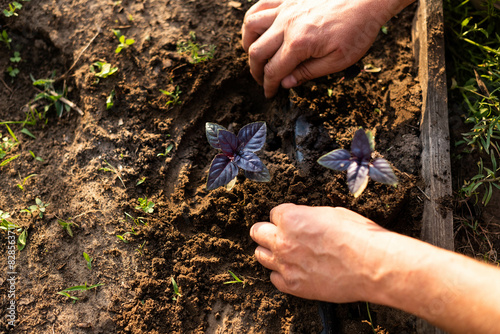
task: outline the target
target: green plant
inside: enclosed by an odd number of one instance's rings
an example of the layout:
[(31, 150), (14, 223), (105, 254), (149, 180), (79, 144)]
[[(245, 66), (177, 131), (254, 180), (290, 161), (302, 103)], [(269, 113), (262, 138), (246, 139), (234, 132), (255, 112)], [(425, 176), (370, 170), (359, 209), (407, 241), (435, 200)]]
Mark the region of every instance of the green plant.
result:
[(133, 39), (126, 39), (125, 35), (122, 35), (120, 31), (121, 30), (117, 30), (113, 29), (112, 30), (114, 34), (118, 39), (119, 40), (119, 44), (115, 51), (116, 54), (120, 53), (122, 50), (127, 48), (131, 45), (135, 43), (135, 40)]
[(129, 243), (129, 242), (126, 238), (125, 240), (125, 236), (130, 234), (135, 235), (137, 235), (137, 233), (132, 227), (131, 230), (132, 231), (126, 232), (122, 235), (116, 235), (116, 237), (125, 243)]
[(14, 56), (10, 58), (10, 61), (14, 63), (19, 63), (22, 59), (19, 52), (15, 51), (14, 54)]
[(0, 35), (0, 41), (4, 43), (5, 43), (9, 50), (11, 49), (10, 42), (11, 44), (12, 40), (8, 35), (7, 31), (5, 30), (4, 29)]
[(163, 94), (169, 97), (169, 99), (166, 103), (167, 107), (169, 105), (178, 105), (182, 104), (182, 101), (180, 101), (180, 95), (182, 92), (179, 87), (180, 86), (176, 86), (175, 90), (173, 91), (160, 90)]
[(113, 67), (110, 63), (99, 61), (95, 62), (90, 65), (90, 70), (93, 74), (94, 72), (95, 77), (104, 79), (111, 75), (112, 75), (118, 71), (118, 67)]
[(20, 72), (19, 69), (15, 68), (11, 67), (13, 66), (8, 66), (7, 71), (10, 77), (15, 78), (19, 73)]
[(229, 281), (227, 281), (222, 284), (232, 284), (239, 283), (243, 284), (243, 288), (244, 288), (246, 284), (245, 280), (242, 280), (238, 277), (232, 271), (228, 270), (228, 271), (234, 279), (235, 280)]
[(29, 151), (30, 155), (37, 161), (42, 162), (44, 162), (44, 159), (40, 157), (35, 155), (35, 153), (30, 150)]
[(22, 233), (19, 236), (17, 242), (17, 247), (19, 251), (21, 251), (25, 248), (27, 241), (28, 234), (27, 229), (24, 229)]
[(110, 172), (115, 173), (118, 178), (121, 182), (125, 189), (126, 189), (126, 187), (122, 178), (121, 177), (121, 176), (117, 169), (105, 160), (104, 159), (105, 164), (109, 167), (103, 167), (99, 169), (99, 171)]
[(483, 10), (477, 11), (467, 0), (457, 5), (454, 1), (445, 0), (443, 4), (445, 9), (445, 24), (448, 28), (447, 43), (447, 49), (453, 64), (450, 68), (449, 74), (452, 78), (452, 88), (450, 92), (450, 98), (457, 103), (462, 103), (466, 112), (465, 122), (470, 128), (455, 145), (464, 153), (476, 152), (478, 169), (477, 174), (465, 181), (460, 193), (467, 198), (474, 197), (479, 201), (479, 194), (482, 193), (482, 204), (487, 205), (491, 198), (494, 187), (500, 189), (500, 170), (499, 166), (500, 152), (500, 42), (500, 13), (494, 9), (494, 0), (488, 0)]
[(154, 205), (155, 205), (152, 201), (148, 201), (147, 197), (143, 198), (138, 198), (139, 205), (135, 207), (135, 209), (144, 211), (146, 213), (153, 213), (154, 211)]
[(115, 90), (112, 90), (109, 96), (107, 97), (106, 102), (106, 108), (107, 110), (113, 107), (114, 106)]
[(16, 1), (12, 1), (14, 2), (8, 4), (9, 8), (3, 10), (3, 13), (5, 17), (18, 16), (18, 13), (15, 11), (22, 9), (22, 4)]
[(145, 240), (136, 250), (136, 252), (140, 253), (139, 254), (143, 255), (142, 251), (143, 251), (144, 246), (146, 242)]
[(87, 266), (89, 270), (92, 270), (92, 264), (93, 258), (92, 258), (85, 252), (83, 252), (83, 256), (87, 264)]
[(190, 59), (190, 63), (196, 64), (202, 62), (209, 60), (213, 58), (215, 53), (215, 45), (199, 45), (196, 41), (196, 36), (194, 31), (189, 32), (189, 37), (188, 41), (179, 41), (177, 44), (177, 52), (181, 54), (186, 54)]
[(173, 295), (172, 300), (177, 301), (178, 299), (178, 298), (182, 297), (182, 294), (181, 296), (180, 291), (176, 281), (175, 281), (174, 277), (171, 277), (171, 281), (174, 291), (173, 290)]
[(145, 182), (146, 178), (147, 177), (143, 177), (139, 179), (138, 179), (136, 183), (136, 186), (140, 185)]
[(25, 189), (24, 187), (28, 179), (30, 179), (30, 178), (35, 176), (38, 174), (31, 174), (25, 177), (25, 178), (21, 180), (21, 178), (19, 175), (20, 179), (20, 184), (19, 182), (16, 186), (22, 191), (26, 190)]
[(0, 133), (0, 161), (5, 158), (8, 153), (18, 144), (18, 142), (17, 138), (8, 125), (6, 125), (6, 126), (11, 137), (10, 138), (7, 136), (3, 136), (1, 132)]
[(59, 219), (57, 220), (59, 224), (67, 233), (70, 237), (73, 237), (73, 232), (71, 227), (74, 226), (72, 225), (78, 226), (76, 223), (72, 222), (67, 222), (61, 219)]
[(86, 282), (82, 285), (75, 286), (62, 290), (58, 292), (57, 293), (73, 300), (74, 304), (79, 298), (75, 296), (70, 295), (69, 292), (82, 291), (86, 291), (105, 285), (101, 283), (100, 283), (92, 285), (87, 285), (87, 282)]
[(146, 226), (147, 224), (147, 218), (143, 217), (139, 217), (135, 218), (131, 215), (126, 212), (125, 211), (125, 216), (133, 221), (135, 225), (139, 226), (139, 223)]
[[(72, 106), (72, 102), (68, 101), (66, 98), (67, 92), (67, 88), (63, 88), (62, 90), (56, 90), (54, 86), (54, 79), (55, 73), (53, 73), (51, 79), (41, 79), (35, 80), (32, 76), (33, 85), (43, 88), (35, 97), (33, 102), (43, 100), (48, 103), (43, 107), (43, 114), (39, 114), (38, 118), (44, 119), (49, 110), (53, 107), (55, 108), (57, 117), (61, 117), (64, 111), (69, 112)], [(35, 111), (37, 113), (39, 112)]]
[(171, 142), (166, 148), (164, 153), (160, 153), (156, 155), (158, 156), (167, 156), (170, 152), (174, 146)]
[(8, 219), (11, 217), (9, 213), (4, 211), (0, 210), (0, 229), (3, 230), (16, 229), (20, 229), (21, 227), (7, 220)]
[(38, 212), (40, 218), (43, 218), (44, 212), (45, 214), (46, 208), (51, 204), (47, 203), (43, 203), (41, 199), (37, 197), (35, 200), (36, 204), (32, 205), (26, 209), (21, 210), (21, 212), (25, 212), (30, 214), (32, 215), (37, 212)]

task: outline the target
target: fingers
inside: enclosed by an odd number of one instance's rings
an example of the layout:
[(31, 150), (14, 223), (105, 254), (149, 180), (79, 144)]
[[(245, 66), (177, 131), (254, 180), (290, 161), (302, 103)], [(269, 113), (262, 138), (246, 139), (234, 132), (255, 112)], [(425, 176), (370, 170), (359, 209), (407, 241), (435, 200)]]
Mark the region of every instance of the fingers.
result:
[(277, 228), (274, 224), (265, 222), (260, 222), (262, 223), (257, 223), (252, 226), (250, 231), (250, 235), (253, 240), (261, 246), (268, 249), (272, 249), (276, 239)]
[(275, 225), (278, 226), (282, 223), (282, 218), (284, 213), (289, 212), (295, 208), (297, 207), (297, 205), (290, 203), (287, 203), (276, 206), (270, 212), (270, 222)]
[(242, 29), (242, 41), (243, 47), (247, 53), (252, 42), (253, 43), (263, 34), (270, 28), (274, 21), (277, 15), (277, 11), (274, 9), (269, 9), (267, 10), (259, 11), (252, 15), (246, 15), (244, 23)]
[(245, 17), (245, 21), (247, 17), (257, 12), (269, 9), (275, 8), (282, 4), (284, 0), (260, 0), (255, 4), (246, 12)]
[(275, 271), (279, 269), (279, 267), (278, 263), (275, 259), (273, 253), (268, 249), (261, 246), (258, 246), (255, 251), (255, 256), (258, 261), (265, 267), (271, 270)]
[(255, 80), (262, 85), (264, 81), (264, 68), (268, 62), (268, 60), (272, 58), (280, 48), (283, 42), (283, 32), (278, 29), (274, 29), (271, 27), (250, 46), (248, 51), (249, 55), (250, 71)]

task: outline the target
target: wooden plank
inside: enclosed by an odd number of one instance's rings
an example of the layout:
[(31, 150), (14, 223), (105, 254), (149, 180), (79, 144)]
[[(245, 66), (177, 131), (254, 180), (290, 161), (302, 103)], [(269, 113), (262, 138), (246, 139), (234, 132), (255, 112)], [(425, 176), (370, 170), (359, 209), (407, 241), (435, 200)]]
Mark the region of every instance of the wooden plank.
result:
[[(419, 79), (421, 84), (423, 100), (421, 126), (422, 155), (421, 159), (422, 167), (422, 175), (425, 185), (426, 200), (423, 213), (421, 239), (439, 247), (454, 251), (453, 226), (453, 220), (452, 211), (448, 203), (452, 193), (450, 153), (445, 65), (443, 9), (442, 0), (420, 0), (412, 31), (415, 55), (418, 66)], [(445, 333), (420, 318), (417, 322), (417, 333)]]

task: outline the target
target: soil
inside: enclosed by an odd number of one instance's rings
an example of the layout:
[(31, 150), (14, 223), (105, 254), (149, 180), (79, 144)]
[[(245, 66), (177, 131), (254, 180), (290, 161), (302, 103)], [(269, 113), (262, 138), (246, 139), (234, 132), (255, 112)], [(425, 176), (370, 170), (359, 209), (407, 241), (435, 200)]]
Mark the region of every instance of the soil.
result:
[[(285, 202), (317, 206), (345, 206), (396, 232), (419, 237), (423, 195), (419, 190), (420, 147), (419, 126), (421, 95), (411, 51), (410, 29), (415, 6), (408, 8), (387, 24), (388, 34), (381, 33), (371, 50), (356, 66), (267, 99), (249, 73), (248, 58), (241, 46), (241, 24), (246, 10), (253, 4), (248, 1), (188, 1), (172, 0), (148, 1), (61, 1), (35, 0), (24, 2), (18, 17), (0, 17), (1, 30), (5, 29), (12, 39), (11, 50), (0, 44), (0, 121), (22, 121), (33, 107), (42, 112), (47, 100), (33, 101), (38, 92), (31, 79), (49, 78), (54, 73), (56, 91), (67, 89), (66, 98), (83, 110), (83, 116), (72, 109), (57, 117), (53, 106), (45, 119), (26, 127), (36, 138), (21, 133), (22, 125), (10, 124), (19, 141), (7, 156), (20, 156), (0, 169), (0, 210), (11, 213), (10, 221), (28, 230), (27, 247), (16, 254), (16, 327), (7, 324), (9, 282), (6, 269), (0, 277), (1, 332), (32, 333), (320, 333), (323, 328), (316, 303), (280, 293), (269, 281), (269, 272), (252, 257), (256, 245), (248, 236), (253, 223), (268, 220), (271, 208)], [(209, 164), (217, 152), (208, 146), (204, 131), (206, 122), (216, 122), (234, 131), (253, 121), (266, 121), (268, 128), (266, 147), (258, 153), (273, 177), (270, 183), (250, 182), (240, 174), (233, 190), (206, 191), (205, 185)], [(320, 167), (315, 160), (332, 149), (349, 147), (354, 132), (359, 126), (375, 132), (377, 152), (393, 163), (400, 183), (395, 188), (370, 181), (364, 193), (356, 199), (347, 192), (346, 175)], [(337, 333), (371, 333), (364, 303), (333, 306)], [(378, 305), (370, 305), (373, 322), (392, 333), (414, 332), (415, 317)], [(200, 45), (216, 45), (214, 58), (194, 65), (188, 55), (177, 53), (177, 42), (187, 40), (193, 30)], [(119, 68), (117, 73), (98, 81), (89, 68), (96, 61), (106, 61)], [(84, 283), (105, 285), (83, 292), (71, 292), (80, 299), (76, 303), (56, 292)], [(110, 29), (117, 29), (136, 42), (116, 55), (117, 39)], [(20, 211), (34, 205), (36, 197), (49, 204), (43, 217)], [(12, 79), (6, 71), (15, 50), (20, 52), (19, 74)], [(154, 201), (154, 212), (148, 213), (136, 209), (139, 197)], [(173, 91), (179, 85), (181, 104), (167, 104), (170, 98), (159, 90)], [(59, 225), (58, 220), (75, 223), (72, 237)], [(232, 279), (229, 270), (245, 280), (246, 284), (222, 284)], [(182, 294), (175, 302), (171, 277), (175, 278)], [(362, 70), (367, 63), (382, 68), (377, 74)], [(106, 110), (106, 99), (115, 90), (114, 106)], [(93, 257), (92, 270), (87, 269), (83, 251)], [(30, 174), (37, 174), (27, 180), (22, 191), (16, 185)], [(7, 255), (0, 258), (0, 267), (7, 268)], [(7, 233), (0, 234), (1, 245), (7, 245)], [(0, 0), (1, 8), (8, 8), (8, 1)], [(29, 150), (44, 159), (35, 161)]]

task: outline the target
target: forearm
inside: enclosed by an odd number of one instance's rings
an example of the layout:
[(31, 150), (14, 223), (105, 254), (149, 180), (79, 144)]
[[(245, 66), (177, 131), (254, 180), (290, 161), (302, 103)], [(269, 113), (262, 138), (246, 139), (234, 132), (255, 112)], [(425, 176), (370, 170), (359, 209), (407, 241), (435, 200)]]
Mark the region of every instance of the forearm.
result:
[(385, 251), (385, 261), (375, 279), (374, 302), (401, 309), (425, 319), (431, 323), (452, 333), (500, 333), (500, 269), (479, 262), (461, 255), (438, 248), (414, 239), (394, 234), (386, 240), (389, 244)]

